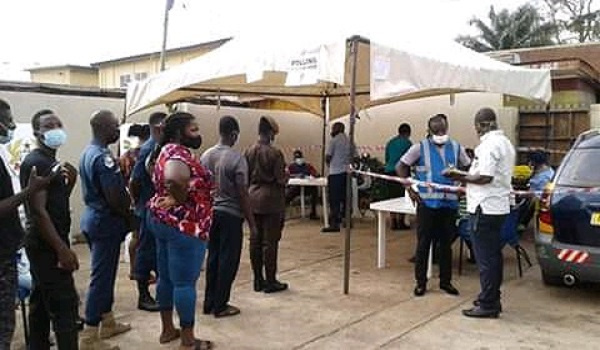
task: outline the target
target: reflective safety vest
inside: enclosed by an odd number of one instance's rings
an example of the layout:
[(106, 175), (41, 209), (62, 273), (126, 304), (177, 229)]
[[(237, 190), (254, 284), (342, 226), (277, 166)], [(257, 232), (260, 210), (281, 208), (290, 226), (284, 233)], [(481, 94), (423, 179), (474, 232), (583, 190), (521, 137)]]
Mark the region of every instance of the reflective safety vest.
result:
[[(416, 178), (421, 181), (447, 185), (455, 185), (454, 181), (442, 175), (443, 170), (450, 167), (457, 167), (459, 158), (460, 145), (455, 140), (450, 140), (440, 148), (436, 145), (429, 138), (420, 142), (420, 157), (416, 167), (415, 166)], [(424, 186), (418, 186), (420, 196), (425, 206), (435, 209), (440, 208), (447, 208), (458, 209), (458, 197), (456, 193), (446, 192)]]

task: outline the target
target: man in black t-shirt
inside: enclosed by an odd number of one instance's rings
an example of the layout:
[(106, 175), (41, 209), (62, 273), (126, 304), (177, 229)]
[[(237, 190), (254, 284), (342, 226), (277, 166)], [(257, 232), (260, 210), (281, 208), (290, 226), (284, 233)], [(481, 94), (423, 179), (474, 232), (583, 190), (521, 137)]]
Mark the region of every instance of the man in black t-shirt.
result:
[[(23, 190), (15, 194), (11, 175), (8, 168), (8, 164), (0, 157), (0, 266), (0, 349), (9, 349), (14, 331), (15, 323), (15, 315), (14, 308), (17, 289), (17, 274), (16, 257), (17, 251), (22, 243), (23, 231), (19, 217), (18, 208), (27, 198), (49, 184), (50, 178), (37, 177), (35, 169), (31, 171), (31, 176), (24, 183)], [(5, 147), (12, 139), (16, 125), (14, 124), (10, 107), (5, 101), (0, 100), (0, 147)]]
[(45, 190), (31, 196), (27, 208), (30, 229), (25, 240), (27, 253), (30, 260), (34, 287), (30, 300), (30, 315), (31, 349), (50, 349), (49, 336), (51, 322), (59, 349), (75, 349), (78, 345), (78, 298), (73, 279), (73, 272), (80, 267), (76, 254), (70, 249), (69, 234), (71, 223), (69, 199), (77, 177), (77, 170), (68, 163), (60, 164), (56, 158), (57, 149), (66, 142), (66, 135), (61, 120), (51, 110), (41, 110), (32, 117), (32, 126), (39, 147), (31, 152), (23, 161), (20, 174), (21, 182), (25, 182), (34, 166), (40, 174), (59, 173)]

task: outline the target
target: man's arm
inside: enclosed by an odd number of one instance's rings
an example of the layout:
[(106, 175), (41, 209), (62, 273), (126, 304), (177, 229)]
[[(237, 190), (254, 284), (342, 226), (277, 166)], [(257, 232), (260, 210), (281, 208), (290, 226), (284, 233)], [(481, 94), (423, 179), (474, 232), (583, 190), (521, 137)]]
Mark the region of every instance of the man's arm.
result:
[(286, 171), (286, 166), (283, 154), (282, 155), (281, 151), (277, 151), (277, 156), (275, 157), (273, 166), (274, 168), (274, 173), (276, 180), (277, 183), (282, 186), (286, 186), (289, 179), (289, 175)]
[(177, 205), (183, 204), (188, 199), (188, 187), (191, 174), (188, 165), (178, 160), (168, 160), (165, 165), (165, 177), (167, 193), (176, 201)]
[[(37, 171), (35, 167), (32, 167), (28, 180), (28, 186), (24, 188), (21, 192), (10, 197), (0, 200), (0, 218), (14, 211), (27, 200), (30, 195), (41, 190), (47, 186), (57, 174), (51, 174), (45, 177), (37, 176)], [(4, 186), (13, 186), (10, 182)]]
[(99, 157), (93, 167), (98, 176), (102, 192), (111, 211), (123, 217), (128, 219), (131, 217), (132, 213), (130, 209), (131, 205), (131, 201), (130, 197), (127, 193), (125, 186), (124, 181), (120, 172), (119, 164), (117, 162), (107, 163), (106, 158)]
[(42, 238), (54, 251), (57, 255), (61, 269), (62, 268), (69, 271), (76, 271), (79, 267), (79, 263), (76, 255), (65, 243), (59, 236), (46, 209), (47, 199), (47, 191), (43, 190), (32, 195), (28, 206), (30, 211), (31, 219), (39, 232)]
[[(395, 169), (398, 176), (404, 178), (410, 178), (410, 173), (411, 167), (416, 164), (420, 157), (420, 146), (421, 145), (417, 144), (410, 147), (408, 151), (403, 155), (396, 165)], [(410, 186), (405, 186), (407, 192), (413, 203), (417, 204), (421, 204), (421, 198), (417, 192)]]

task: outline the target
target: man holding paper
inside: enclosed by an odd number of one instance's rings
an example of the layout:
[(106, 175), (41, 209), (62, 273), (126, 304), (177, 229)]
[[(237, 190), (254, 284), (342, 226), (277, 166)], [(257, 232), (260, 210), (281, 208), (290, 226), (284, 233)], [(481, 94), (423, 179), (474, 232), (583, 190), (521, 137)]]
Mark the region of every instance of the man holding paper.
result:
[[(431, 187), (419, 186), (417, 194), (411, 187), (406, 187), (410, 197), (417, 205), (417, 245), (415, 259), (415, 272), (416, 286), (414, 290), (415, 296), (423, 296), (427, 289), (427, 280), (428, 258), (432, 242), (438, 242), (440, 255), (439, 263), (440, 273), (440, 289), (452, 295), (458, 295), (459, 291), (451, 284), (452, 272), (452, 253), (451, 246), (455, 230), (455, 223), (458, 207), (458, 198), (457, 193), (439, 190)], [(443, 185), (454, 185), (454, 181), (442, 175), (448, 169), (467, 167), (471, 163), (463, 147), (457, 142), (449, 138), (447, 117), (440, 113), (430, 118), (428, 122), (429, 136), (417, 144), (413, 145), (400, 160), (396, 166), (396, 173), (402, 177), (409, 177), (411, 168), (414, 168), (417, 179), (424, 182), (430, 182)]]

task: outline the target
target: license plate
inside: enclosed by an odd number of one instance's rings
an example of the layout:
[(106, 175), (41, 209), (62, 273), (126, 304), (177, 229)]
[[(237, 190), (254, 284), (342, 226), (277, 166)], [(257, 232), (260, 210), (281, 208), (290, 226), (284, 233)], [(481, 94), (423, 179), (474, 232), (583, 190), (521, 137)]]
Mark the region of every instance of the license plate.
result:
[(593, 226), (600, 226), (600, 212), (596, 212), (598, 213), (592, 213), (590, 224)]

